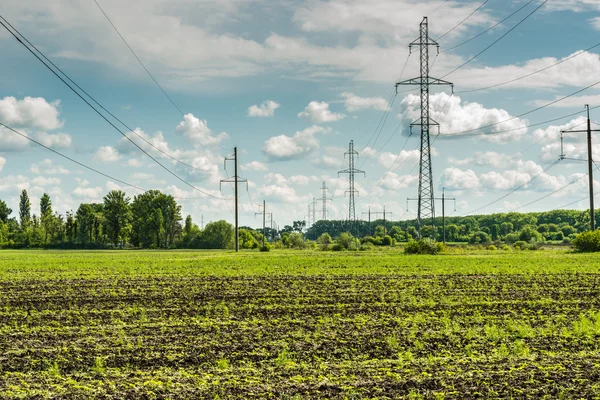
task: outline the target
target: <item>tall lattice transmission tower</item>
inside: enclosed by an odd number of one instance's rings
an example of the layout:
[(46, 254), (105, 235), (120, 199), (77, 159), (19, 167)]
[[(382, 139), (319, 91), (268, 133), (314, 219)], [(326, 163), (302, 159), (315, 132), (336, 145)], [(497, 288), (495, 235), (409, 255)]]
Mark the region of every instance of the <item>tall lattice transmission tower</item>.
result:
[(349, 163), (349, 168), (338, 172), (338, 176), (341, 174), (349, 174), (349, 190), (345, 192), (349, 195), (349, 202), (348, 221), (356, 221), (355, 210), (355, 194), (359, 194), (359, 191), (355, 189), (355, 174), (363, 173), (366, 177), (366, 172), (355, 168), (355, 157), (358, 158), (360, 153), (354, 150), (354, 144), (352, 139), (349, 144), (349, 151), (345, 153), (345, 156), (348, 155)]
[(429, 117), (430, 110), (429, 106), (430, 90), (430, 85), (450, 85), (453, 89), (453, 84), (449, 82), (429, 76), (429, 46), (436, 46), (439, 54), (439, 44), (428, 36), (428, 20), (425, 16), (420, 24), (420, 37), (408, 45), (411, 52), (413, 47), (418, 46), (420, 51), (420, 69), (421, 73), (419, 77), (414, 78), (396, 83), (396, 89), (401, 85), (420, 85), (421, 117), (416, 121), (411, 124), (411, 132), (413, 126), (420, 126), (421, 133), (418, 201), (418, 212), (417, 216), (419, 232), (420, 237), (423, 224), (423, 220), (431, 219), (432, 228), (432, 234), (435, 238), (435, 201), (433, 183), (433, 176), (431, 160), (430, 135), (431, 126), (438, 126), (439, 131), (439, 124)]
[(322, 202), (322, 220), (327, 220), (327, 203), (328, 201), (332, 201), (332, 199), (327, 197), (328, 187), (327, 189), (326, 183), (327, 182), (323, 181), (321, 188), (322, 197), (318, 200)]

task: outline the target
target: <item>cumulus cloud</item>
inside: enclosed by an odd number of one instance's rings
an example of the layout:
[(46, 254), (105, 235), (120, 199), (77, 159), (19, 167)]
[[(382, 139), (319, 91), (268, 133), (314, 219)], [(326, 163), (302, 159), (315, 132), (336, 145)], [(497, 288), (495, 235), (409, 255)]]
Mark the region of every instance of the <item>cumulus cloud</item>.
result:
[(28, 178), (22, 175), (11, 175), (9, 176), (3, 176), (0, 180), (0, 192), (6, 192), (16, 194), (20, 193), (23, 189), (27, 190), (30, 189), (30, 184)]
[(102, 162), (112, 162), (117, 161), (122, 157), (119, 153), (114, 147), (110, 146), (101, 146), (96, 152), (94, 156), (95, 159)]
[(391, 190), (404, 189), (408, 187), (414, 186), (418, 181), (418, 175), (400, 175), (393, 172), (389, 172), (383, 179), (380, 184), (381, 187), (387, 190)]
[(298, 114), (298, 117), (312, 120), (314, 122), (320, 123), (333, 122), (338, 121), (347, 117), (343, 114), (335, 113), (329, 110), (329, 104), (325, 102), (311, 101), (305, 109), (304, 111)]
[(65, 175), (71, 173), (68, 169), (62, 166), (58, 165), (54, 165), (52, 160), (48, 159), (44, 159), (42, 162), (31, 164), (30, 171), (35, 174), (58, 175)]
[(201, 120), (190, 113), (189, 113), (184, 116), (184, 120), (180, 122), (176, 129), (176, 132), (181, 133), (194, 145), (206, 146), (217, 145), (229, 137), (227, 133), (223, 132), (215, 136), (210, 128), (209, 130), (206, 120)]
[[(18, 152), (23, 151), (28, 148), (29, 144), (29, 140), (3, 127), (0, 127), (0, 151), (11, 152)], [(28, 136), (26, 132), (19, 132), (24, 134)]]
[(387, 110), (389, 106), (388, 101), (383, 98), (379, 97), (360, 97), (352, 93), (345, 92), (340, 95), (344, 98), (344, 102), (347, 112), (354, 112), (367, 109), (383, 110), (383, 111)]
[(36, 176), (38, 177), (33, 178), (31, 182), (35, 185), (45, 187), (43, 186), (54, 185), (59, 185), (61, 182), (60, 178), (52, 177)]
[(452, 164), (460, 166), (468, 165), (487, 166), (492, 166), (495, 168), (506, 168), (513, 163), (515, 159), (515, 155), (505, 154), (500, 153), (492, 151), (488, 151), (486, 152), (475, 152), (473, 156), (462, 159), (458, 159), (453, 157), (449, 157), (448, 160)]
[(274, 160), (287, 160), (303, 158), (313, 152), (319, 146), (320, 142), (314, 135), (321, 133), (328, 132), (329, 129), (314, 125), (301, 131), (297, 131), (293, 136), (281, 135), (269, 138), (263, 145), (263, 152), (270, 158)]
[(407, 163), (408, 165), (418, 162), (420, 158), (420, 154), (419, 150), (403, 150), (398, 154), (388, 152), (384, 152), (379, 155), (378, 160), (379, 164), (385, 168), (389, 169), (395, 166), (399, 166)]
[(270, 100), (266, 100), (259, 105), (253, 105), (248, 108), (248, 116), (253, 117), (270, 117), (274, 116), (275, 110), (280, 108), (280, 104), (274, 101)]
[[(526, 133), (528, 121), (520, 118), (514, 118), (506, 110), (494, 108), (489, 109), (478, 103), (472, 102), (463, 102), (459, 96), (450, 96), (445, 93), (432, 94), (430, 100), (430, 116), (440, 124), (441, 137), (451, 137), (455, 134), (459, 135), (466, 130), (469, 134), (482, 133), (479, 137), (492, 142), (503, 143), (520, 138)], [(420, 96), (409, 94), (403, 99), (402, 104), (408, 113), (407, 121), (414, 120), (420, 117)]]
[(480, 181), (475, 172), (470, 169), (466, 170), (462, 170), (458, 168), (451, 167), (445, 169), (443, 173), (442, 178), (443, 186), (451, 190), (476, 189), (480, 186)]
[(101, 200), (103, 192), (103, 187), (97, 186), (99, 187), (77, 187), (72, 193), (74, 197), (87, 200)]
[(0, 172), (1, 172), (6, 163), (6, 159), (2, 157), (0, 157)]
[(140, 160), (136, 159), (130, 159), (127, 161), (127, 165), (131, 167), (138, 168), (143, 166), (143, 164)]
[(320, 180), (319, 178), (315, 176), (296, 175), (290, 177), (289, 180), (291, 183), (299, 185), (306, 185), (319, 182)]
[(267, 165), (261, 162), (257, 161), (252, 161), (252, 162), (245, 164), (240, 167), (243, 171), (267, 171), (268, 169)]
[(39, 97), (35, 98), (31, 97), (25, 97), (22, 101), (10, 96), (0, 100), (0, 119), (7, 124), (28, 128), (35, 128), (47, 130), (53, 130), (63, 126), (63, 122), (59, 120), (59, 111), (60, 101), (58, 100), (49, 103), (43, 98)]
[(311, 163), (316, 166), (331, 169), (341, 169), (345, 163), (344, 162), (344, 153), (348, 150), (342, 147), (332, 146), (321, 147), (318, 154), (317, 154), (312, 158)]
[(63, 148), (67, 148), (71, 145), (72, 139), (70, 135), (63, 133), (52, 134), (45, 132), (36, 132), (35, 137), (39, 142), (48, 147), (61, 149)]

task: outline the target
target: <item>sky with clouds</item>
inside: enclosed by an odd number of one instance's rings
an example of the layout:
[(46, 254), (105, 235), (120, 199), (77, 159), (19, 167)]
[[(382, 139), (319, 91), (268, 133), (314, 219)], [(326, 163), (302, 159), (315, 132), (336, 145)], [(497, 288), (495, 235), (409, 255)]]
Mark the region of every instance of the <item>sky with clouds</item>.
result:
[[(356, 214), (386, 208), (395, 220), (416, 217), (414, 201), (406, 211), (406, 198), (417, 196), (419, 128), (410, 129), (410, 123), (420, 116), (418, 91), (403, 85), (395, 95), (395, 82), (419, 76), (418, 52), (409, 53), (408, 44), (417, 38), (422, 16), (429, 16), (430, 36), (440, 42), (440, 53), (431, 47), (431, 76), (454, 82), (454, 95), (447, 86), (433, 86), (430, 102), (431, 115), (441, 126), (432, 135), (434, 190), (457, 198), (457, 210), (449, 214), (547, 210), (559, 207), (585, 209), (587, 190), (585, 137), (579, 133), (565, 135), (565, 160), (560, 161), (560, 129), (585, 128), (584, 105), (600, 106), (600, 44), (600, 0), (490, 0), (473, 14), (483, 1), (347, 0), (97, 0), (100, 5), (169, 97), (162, 93), (128, 49), (93, 0), (5, 0), (1, 15), (127, 127), (122, 137), (5, 31), (0, 32), (3, 61), (0, 65), (0, 121), (39, 142), (123, 182), (112, 180), (76, 165), (6, 129), (0, 127), (0, 197), (17, 211), (19, 191), (28, 189), (38, 211), (38, 198), (47, 191), (59, 212), (76, 209), (80, 202), (98, 202), (111, 189), (122, 189), (132, 196), (144, 189), (160, 189), (175, 196), (195, 221), (233, 220), (233, 185), (219, 182), (233, 175), (233, 164), (224, 165), (224, 158), (238, 148), (241, 176), (248, 179), (248, 186), (240, 185), (241, 225), (259, 226), (258, 207), (263, 200), (279, 226), (305, 218), (311, 199), (320, 197), (323, 180), (329, 188), (329, 219), (343, 219), (348, 215), (347, 176), (336, 173), (348, 167), (343, 155), (352, 139), (360, 156), (355, 165), (367, 174), (356, 177)], [(600, 109), (591, 111), (592, 120), (600, 122)], [(165, 166), (166, 170), (140, 151), (140, 147)], [(464, 66), (466, 62), (499, 39), (497, 43)], [(594, 156), (600, 159), (600, 143), (594, 146)], [(317, 220), (322, 217), (317, 203)]]

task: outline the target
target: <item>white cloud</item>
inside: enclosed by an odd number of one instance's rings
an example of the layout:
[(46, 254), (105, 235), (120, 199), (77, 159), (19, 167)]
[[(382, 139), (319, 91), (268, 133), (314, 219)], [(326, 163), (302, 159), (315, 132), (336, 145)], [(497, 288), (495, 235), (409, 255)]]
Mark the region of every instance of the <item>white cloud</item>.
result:
[(245, 164), (240, 167), (242, 171), (268, 171), (268, 169), (267, 165), (261, 162), (257, 161), (252, 161), (252, 162)]
[(328, 129), (315, 125), (300, 131), (298, 131), (292, 136), (281, 135), (269, 138), (264, 144), (263, 148), (263, 152), (273, 160), (286, 160), (302, 158), (311, 153), (319, 147), (320, 141), (315, 138), (315, 134), (320, 133), (328, 132)]
[(59, 100), (49, 103), (43, 98), (39, 97), (35, 98), (25, 97), (22, 101), (10, 96), (0, 100), (0, 119), (8, 125), (14, 125), (19, 127), (32, 128), (37, 128), (47, 130), (53, 130), (63, 126), (63, 122), (59, 120), (59, 112), (58, 107), (61, 105)]
[(70, 135), (63, 133), (51, 134), (44, 132), (36, 132), (35, 137), (39, 142), (48, 147), (61, 149), (68, 148), (71, 144), (72, 140)]
[(102, 198), (103, 188), (98, 186), (99, 187), (77, 187), (72, 193), (74, 197), (87, 200), (98, 201)]
[(528, 173), (512, 170), (501, 173), (491, 171), (481, 175), (481, 181), (484, 186), (490, 189), (499, 190), (508, 190), (525, 185), (531, 180), (531, 176)]
[[(503, 143), (520, 138), (526, 133), (528, 121), (520, 118), (513, 118), (506, 110), (493, 108), (489, 109), (478, 103), (472, 102), (462, 102), (459, 96), (450, 96), (445, 93), (437, 93), (430, 96), (430, 116), (440, 124), (441, 137), (451, 137), (455, 134), (460, 135), (461, 132), (468, 131), (468, 134), (479, 133), (486, 133), (478, 137), (492, 142)], [(409, 94), (403, 99), (402, 104), (405, 108), (408, 107), (408, 114), (407, 123), (420, 117), (420, 96)], [(484, 129), (480, 128), (493, 125)], [(510, 131), (501, 133), (506, 130)]]
[(140, 160), (136, 159), (130, 159), (127, 161), (127, 165), (135, 168), (139, 168), (143, 166), (143, 164)]
[(63, 166), (57, 166), (53, 164), (52, 160), (48, 159), (44, 159), (44, 160), (38, 163), (31, 164), (30, 171), (36, 174), (57, 175), (66, 175), (71, 172)]
[(23, 189), (27, 190), (30, 189), (30, 184), (28, 178), (22, 175), (11, 175), (9, 176), (3, 176), (0, 182), (0, 192), (6, 192), (16, 194), (20, 193)]
[(474, 156), (463, 159), (457, 159), (453, 157), (449, 157), (448, 160), (452, 164), (460, 166), (468, 165), (487, 166), (492, 166), (495, 168), (507, 168), (509, 165), (514, 164), (515, 155), (503, 154), (492, 151), (485, 152), (475, 152)]
[(354, 112), (367, 109), (372, 109), (386, 111), (389, 106), (388, 101), (383, 98), (379, 97), (371, 97), (366, 98), (360, 97), (352, 93), (347, 92), (340, 94), (345, 99), (344, 102), (347, 112)]
[(0, 172), (1, 172), (6, 163), (6, 159), (2, 157), (0, 157)]
[(59, 185), (62, 181), (58, 178), (54, 177), (50, 178), (42, 176), (37, 176), (30, 181), (35, 185), (45, 187), (43, 186), (54, 185)]
[(291, 176), (289, 179), (290, 182), (297, 185), (307, 185), (312, 183), (316, 183), (322, 180), (315, 176), (295, 175), (295, 176)]
[(224, 131), (217, 135), (213, 135), (213, 132), (208, 128), (207, 121), (198, 119), (193, 114), (189, 113), (184, 116), (184, 120), (176, 127), (176, 132), (181, 133), (194, 145), (207, 146), (216, 145), (229, 138), (229, 136)]
[[(25, 150), (29, 145), (29, 140), (3, 127), (0, 127), (0, 151), (13, 152), (17, 152)], [(26, 132), (19, 132), (28, 136)]]
[(420, 157), (420, 153), (419, 150), (402, 150), (400, 154), (396, 154), (388, 152), (381, 153), (378, 158), (379, 164), (385, 168), (389, 169), (393, 167), (398, 167), (406, 164), (410, 165), (419, 161)]
[(394, 172), (389, 172), (383, 179), (380, 184), (381, 187), (387, 190), (391, 190), (404, 189), (408, 187), (414, 186), (418, 181), (418, 175), (399, 175)]
[(345, 114), (335, 113), (329, 110), (329, 103), (323, 102), (311, 101), (305, 109), (304, 111), (298, 114), (298, 117), (312, 120), (314, 122), (321, 123), (338, 121), (345, 118)]
[(102, 162), (112, 162), (117, 161), (122, 157), (117, 150), (111, 146), (101, 146), (96, 152), (94, 156), (95, 159)]
[(458, 168), (451, 167), (445, 169), (443, 173), (442, 178), (443, 186), (451, 190), (473, 189), (477, 189), (480, 185), (480, 181), (475, 172), (470, 169), (466, 170), (462, 170)]
[[(575, 96), (570, 97), (548, 106), (554, 108), (572, 108), (583, 109), (583, 105), (588, 104), (596, 105), (600, 103), (600, 94), (595, 94), (591, 95)], [(533, 102), (534, 105), (539, 106), (544, 106), (554, 101), (564, 97), (564, 96), (556, 96), (550, 100), (537, 100)], [(600, 67), (598, 72), (600, 74)]]
[(590, 21), (592, 25), (596, 30), (600, 30), (600, 17), (596, 17), (591, 19), (590, 20)]
[(274, 116), (275, 110), (280, 108), (280, 104), (274, 101), (270, 100), (262, 101), (262, 104), (258, 105), (253, 105), (248, 108), (248, 116), (253, 117), (270, 117)]
[(320, 147), (320, 152), (313, 157), (311, 161), (313, 165), (330, 169), (341, 169), (346, 163), (344, 160), (344, 154), (347, 150), (343, 147), (331, 146)]

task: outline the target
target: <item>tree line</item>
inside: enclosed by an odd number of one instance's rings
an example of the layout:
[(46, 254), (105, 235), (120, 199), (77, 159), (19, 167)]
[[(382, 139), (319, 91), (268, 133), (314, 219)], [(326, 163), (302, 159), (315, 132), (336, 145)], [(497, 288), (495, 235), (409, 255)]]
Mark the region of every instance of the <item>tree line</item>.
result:
[[(235, 233), (232, 225), (225, 221), (210, 222), (202, 230), (194, 223), (189, 215), (183, 220), (180, 204), (170, 195), (154, 190), (130, 198), (123, 191), (115, 190), (108, 192), (101, 203), (83, 203), (74, 211), (68, 211), (63, 215), (53, 210), (51, 198), (46, 192), (40, 197), (39, 214), (32, 213), (32, 206), (27, 191), (23, 190), (20, 195), (18, 212), (12, 217), (13, 211), (0, 199), (0, 248), (172, 248), (227, 249), (233, 247)], [(445, 235), (448, 242), (488, 243), (499, 241), (506, 243), (556, 241), (570, 242), (578, 234), (589, 230), (590, 220), (589, 211), (554, 210), (535, 213), (501, 213), (461, 217), (446, 217)], [(398, 221), (365, 221), (321, 220), (307, 228), (305, 221), (296, 221), (280, 230), (268, 228), (264, 230), (247, 227), (240, 228), (240, 247), (246, 249), (260, 248), (264, 240), (279, 247), (306, 248), (305, 241), (315, 242), (325, 234), (337, 240), (345, 233), (375, 245), (386, 245), (418, 239), (418, 225), (416, 220)], [(422, 237), (434, 237), (439, 241), (443, 240), (442, 218), (436, 218), (434, 226), (422, 226)]]

